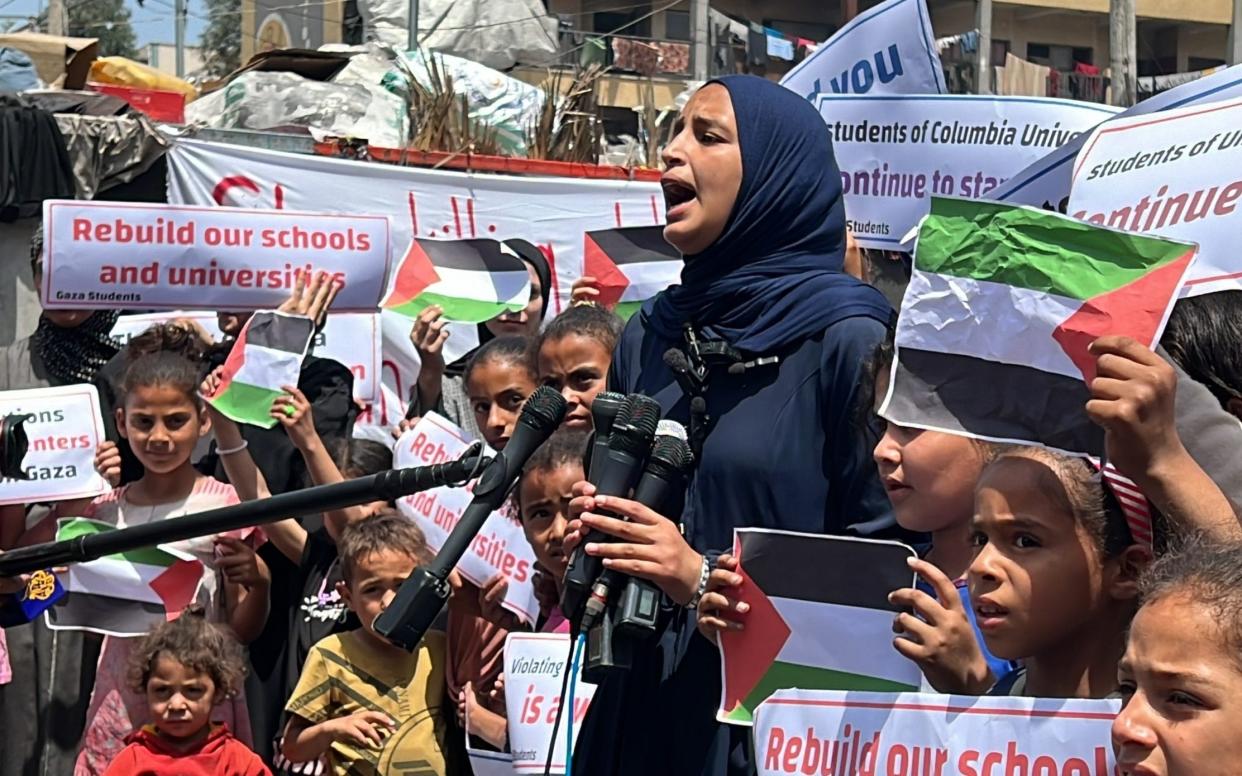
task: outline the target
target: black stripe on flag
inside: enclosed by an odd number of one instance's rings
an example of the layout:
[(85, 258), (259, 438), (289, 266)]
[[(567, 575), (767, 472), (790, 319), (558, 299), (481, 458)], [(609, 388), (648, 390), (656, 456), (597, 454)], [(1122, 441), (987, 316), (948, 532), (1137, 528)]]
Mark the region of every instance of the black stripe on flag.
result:
[(280, 314), (268, 311), (254, 313), (245, 330), (244, 344), (295, 353), (301, 353), (305, 350), (314, 331), (314, 324), (308, 317)]
[(762, 531), (740, 531), (742, 568), (767, 596), (898, 612), (887, 600), (893, 590), (912, 586), (913, 576), (906, 559), (912, 555), (910, 548), (895, 542), (855, 540), (837, 537)]
[(892, 395), (885, 414), (895, 423), (934, 427), (990, 439), (1027, 441), (1070, 452), (1103, 455), (1104, 431), (1090, 420), (1084, 409), (1091, 395), (1083, 379), (1059, 375), (1027, 366), (1006, 364), (965, 355), (900, 348)]
[(588, 232), (587, 236), (617, 265), (653, 261), (681, 261), (683, 256), (663, 238), (663, 226), (651, 226), (649, 227), (635, 227)]
[(490, 273), (511, 272), (526, 272), (525, 265), (522, 260), (511, 254), (503, 252), (499, 241), (488, 239), (478, 239), (446, 241), (419, 239), (418, 243), (434, 266), (449, 269)]

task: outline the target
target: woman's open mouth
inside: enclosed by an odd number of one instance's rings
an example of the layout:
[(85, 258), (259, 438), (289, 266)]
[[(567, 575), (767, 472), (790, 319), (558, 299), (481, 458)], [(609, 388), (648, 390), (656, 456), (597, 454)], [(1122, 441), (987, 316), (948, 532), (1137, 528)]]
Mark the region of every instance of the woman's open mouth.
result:
[(697, 193), (694, 188), (676, 179), (666, 177), (661, 180), (666, 206), (666, 220), (672, 221), (684, 215), (689, 205), (697, 198)]

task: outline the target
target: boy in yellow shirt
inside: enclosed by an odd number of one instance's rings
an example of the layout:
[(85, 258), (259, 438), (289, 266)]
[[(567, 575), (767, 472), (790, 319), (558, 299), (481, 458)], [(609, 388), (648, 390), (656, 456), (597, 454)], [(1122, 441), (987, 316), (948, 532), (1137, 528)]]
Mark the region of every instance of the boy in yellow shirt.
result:
[(344, 581), (338, 584), (339, 594), (363, 625), (360, 629), (327, 637), (311, 648), (300, 679), (285, 709), (290, 716), (281, 746), (284, 756), (293, 763), (312, 761), (325, 756), (333, 774), (355, 776), (456, 776), (464, 759), (464, 741), (455, 735), (446, 741), (453, 704), (445, 699), (445, 638), (443, 632), (429, 632), (413, 655), (389, 643), (374, 631), (374, 620), (386, 608), (405, 579), (431, 556), (420, 529), (391, 508), (345, 528), (338, 544)]

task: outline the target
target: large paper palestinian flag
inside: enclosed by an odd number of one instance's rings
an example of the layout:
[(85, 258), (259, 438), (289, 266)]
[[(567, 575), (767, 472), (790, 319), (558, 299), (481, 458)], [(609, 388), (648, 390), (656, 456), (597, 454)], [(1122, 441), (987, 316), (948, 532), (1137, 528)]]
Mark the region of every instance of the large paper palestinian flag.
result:
[(445, 320), (466, 323), (482, 323), (508, 311), (520, 311), (529, 304), (531, 290), (529, 273), (524, 262), (509, 248), (496, 240), (482, 239), (447, 241), (414, 239), (396, 270), (387, 295), (381, 307), (415, 319), (427, 306), (441, 306)]
[(269, 414), (274, 400), (283, 393), (283, 386), (297, 384), (302, 364), (314, 332), (314, 324), (309, 318), (270, 311), (254, 313), (240, 334), (223, 366), (223, 382), (207, 400), (217, 411), (236, 422), (271, 428), (278, 422)]
[(717, 719), (726, 723), (750, 725), (755, 708), (774, 691), (787, 688), (892, 691), (917, 690), (922, 676), (916, 664), (900, 655), (893, 646), (893, 623), (898, 611), (887, 600), (895, 589), (913, 587), (914, 577), (907, 560), (915, 551), (899, 543), (749, 528), (736, 530), (734, 551), (745, 581), (737, 597), (750, 605), (743, 630), (722, 632), (719, 641), (722, 654), (722, 695)]
[(622, 319), (628, 319), (644, 302), (679, 280), (683, 262), (679, 252), (663, 239), (663, 226), (651, 226), (587, 232), (584, 239), (584, 276), (596, 278), (600, 292), (599, 303), (616, 311)]
[(896, 331), (896, 353), (888, 393), (879, 413), (899, 425), (940, 430), (1001, 442), (1035, 443), (1070, 453), (1102, 455), (1103, 430), (1091, 422), (1085, 412), (1095, 361), (1087, 347), (1104, 335), (1126, 335), (1150, 347), (1158, 341), (1197, 249), (1193, 244), (1109, 229), (1034, 208), (958, 199), (933, 198), (931, 212), (919, 228), (911, 279), (905, 294)]
[[(197, 600), (204, 569), (203, 564), (192, 556), (161, 546), (133, 550), (106, 556), (93, 561), (71, 565), (63, 576), (66, 595), (45, 613), (49, 628), (72, 630), (85, 630), (116, 636), (136, 636), (145, 634), (152, 626), (175, 618), (189, 605)], [(83, 518), (60, 520), (57, 541), (104, 533), (116, 530), (112, 524)]]

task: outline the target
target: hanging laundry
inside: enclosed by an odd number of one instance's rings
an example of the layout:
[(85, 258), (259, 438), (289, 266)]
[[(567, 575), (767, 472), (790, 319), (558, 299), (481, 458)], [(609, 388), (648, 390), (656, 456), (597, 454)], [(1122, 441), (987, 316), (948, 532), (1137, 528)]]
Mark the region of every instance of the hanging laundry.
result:
[(654, 75), (659, 69), (660, 50), (658, 46), (642, 41), (617, 37), (613, 37), (612, 46), (614, 57), (613, 64), (617, 69), (629, 70), (645, 75)]
[(690, 67), (690, 45), (685, 43), (662, 42), (657, 44), (660, 53), (659, 64), (659, 70), (666, 73), (685, 74), (689, 73)]
[(769, 57), (773, 57), (791, 62), (794, 58), (794, 47), (792, 41), (784, 37), (780, 31), (770, 28), (764, 28), (766, 39), (766, 51)]
[(768, 62), (767, 36), (762, 26), (754, 23), (750, 23), (747, 38), (748, 62), (751, 66), (766, 66)]

